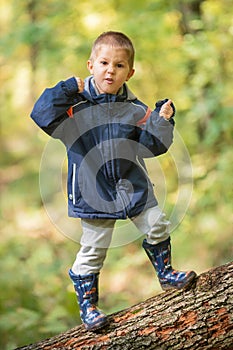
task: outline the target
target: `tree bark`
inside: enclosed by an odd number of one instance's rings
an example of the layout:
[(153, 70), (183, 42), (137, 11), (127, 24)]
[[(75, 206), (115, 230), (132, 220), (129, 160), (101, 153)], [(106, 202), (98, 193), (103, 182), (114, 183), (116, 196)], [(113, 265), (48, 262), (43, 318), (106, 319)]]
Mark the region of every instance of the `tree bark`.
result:
[(193, 349), (204, 350), (208, 349), (217, 350), (221, 349), (228, 350), (233, 349), (233, 261), (227, 264), (213, 269), (200, 275), (189, 289), (185, 291), (172, 291), (166, 292), (151, 298), (128, 309), (116, 313), (109, 316), (109, 325), (104, 329), (94, 332), (87, 332), (82, 325), (56, 336), (38, 343), (18, 348), (22, 350), (70, 350), (75, 349), (90, 350), (105, 350), (114, 349), (124, 350), (149, 349), (164, 350)]

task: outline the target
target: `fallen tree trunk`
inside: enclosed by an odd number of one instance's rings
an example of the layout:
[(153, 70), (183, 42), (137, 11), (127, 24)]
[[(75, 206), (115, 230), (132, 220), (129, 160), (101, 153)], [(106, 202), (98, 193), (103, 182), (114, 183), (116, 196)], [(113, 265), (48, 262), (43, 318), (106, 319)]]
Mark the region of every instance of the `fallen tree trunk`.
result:
[(228, 350), (233, 349), (233, 262), (213, 269), (200, 275), (193, 286), (188, 291), (177, 291), (165, 292), (127, 309), (109, 316), (109, 325), (105, 328), (94, 333), (85, 331), (82, 325), (56, 336), (38, 343), (18, 348), (22, 350), (76, 350), (119, 349), (123, 350), (148, 349), (166, 350), (191, 349), (205, 350), (208, 349), (217, 350), (221, 349)]

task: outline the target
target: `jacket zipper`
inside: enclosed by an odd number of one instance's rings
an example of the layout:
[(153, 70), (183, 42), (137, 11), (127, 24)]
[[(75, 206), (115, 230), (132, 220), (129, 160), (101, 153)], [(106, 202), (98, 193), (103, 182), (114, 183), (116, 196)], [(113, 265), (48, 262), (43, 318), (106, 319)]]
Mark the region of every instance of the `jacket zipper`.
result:
[(139, 159), (138, 154), (136, 157), (137, 163), (138, 165), (145, 175), (147, 179), (148, 180), (149, 180), (149, 176), (146, 170), (140, 162)]

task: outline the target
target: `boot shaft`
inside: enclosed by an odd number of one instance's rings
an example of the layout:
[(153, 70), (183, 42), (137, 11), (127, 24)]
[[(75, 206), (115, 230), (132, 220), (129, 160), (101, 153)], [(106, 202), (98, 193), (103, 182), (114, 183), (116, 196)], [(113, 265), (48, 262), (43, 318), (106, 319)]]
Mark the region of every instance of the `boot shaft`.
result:
[(77, 294), (79, 302), (79, 304), (81, 304), (86, 300), (87, 300), (92, 304), (93, 304), (97, 305), (98, 301), (98, 282), (99, 274), (78, 275), (75, 275), (72, 270), (69, 270), (69, 275), (74, 285), (75, 290)]
[(171, 251), (170, 236), (168, 239), (158, 244), (154, 245), (150, 244), (145, 240), (144, 240), (142, 245), (146, 252), (152, 264), (156, 271), (161, 286), (163, 290), (176, 289), (181, 289), (186, 288), (192, 283), (196, 276), (196, 274), (194, 271), (190, 271), (186, 272), (174, 270), (171, 265)]
[(166, 270), (172, 269), (171, 264), (171, 251), (170, 236), (168, 239), (160, 243), (155, 245), (150, 244), (145, 240), (147, 239), (144, 240), (142, 245), (146, 253), (150, 260), (158, 275), (159, 276)]
[(80, 310), (80, 316), (82, 321), (84, 325), (87, 330), (94, 330), (103, 327), (107, 322), (107, 318), (105, 314), (97, 307), (98, 299), (98, 280), (99, 274), (75, 275), (71, 269), (69, 275), (74, 285)]

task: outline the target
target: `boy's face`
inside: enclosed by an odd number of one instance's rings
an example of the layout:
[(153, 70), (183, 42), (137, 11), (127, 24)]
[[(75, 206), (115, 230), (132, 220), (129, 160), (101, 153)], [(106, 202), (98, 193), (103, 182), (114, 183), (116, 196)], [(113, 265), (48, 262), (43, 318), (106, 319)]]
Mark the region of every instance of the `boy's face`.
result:
[(130, 68), (128, 58), (128, 54), (126, 50), (121, 48), (118, 48), (106, 45), (101, 45), (98, 50), (93, 60), (88, 60), (87, 66), (91, 74), (93, 74), (95, 81), (95, 83), (100, 93), (117, 94), (117, 93), (125, 81), (129, 80), (134, 73), (134, 69)]

